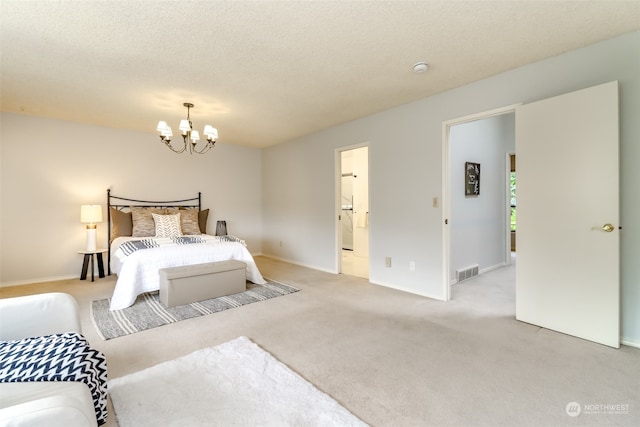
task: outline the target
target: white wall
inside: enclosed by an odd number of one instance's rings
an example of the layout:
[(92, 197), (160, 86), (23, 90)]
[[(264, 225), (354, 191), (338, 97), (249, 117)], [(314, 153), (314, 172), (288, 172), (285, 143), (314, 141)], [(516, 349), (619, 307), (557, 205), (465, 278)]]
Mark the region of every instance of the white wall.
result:
[[(477, 264), (481, 271), (504, 265), (507, 253), (506, 240), (506, 166), (506, 154), (515, 152), (515, 114), (511, 113), (452, 126), (450, 130), (450, 174), (451, 194), (450, 237), (451, 242), (450, 279), (456, 279), (455, 271)], [(480, 196), (466, 197), (464, 190), (465, 186), (464, 171), (465, 162), (480, 163)]]
[[(336, 148), (368, 142), (370, 161), (370, 281), (430, 296), (443, 298), (442, 219), (441, 207), (432, 208), (432, 197), (441, 197), (442, 179), (442, 122), (464, 116), (522, 102), (527, 103), (614, 80), (620, 81), (621, 166), (622, 276), (622, 334), (627, 341), (640, 343), (640, 254), (640, 195), (636, 188), (640, 178), (640, 168), (633, 166), (640, 161), (640, 49), (640, 33), (633, 33), (523, 67), (409, 104), (325, 130), (298, 140), (266, 149), (263, 154), (263, 253), (327, 271), (336, 271), (335, 171), (334, 154)], [(384, 268), (384, 256), (393, 257), (392, 268)], [(408, 267), (411, 260), (416, 261), (416, 271), (410, 271)], [(279, 239), (285, 242), (281, 248), (277, 244)]]
[[(106, 191), (110, 186), (114, 195), (143, 199), (173, 200), (197, 196), (198, 191), (202, 192), (203, 208), (210, 208), (208, 230), (214, 235), (216, 220), (226, 219), (229, 232), (245, 239), (252, 254), (261, 252), (261, 150), (221, 144), (205, 155), (174, 154), (162, 145), (155, 133), (134, 132), (20, 115), (3, 113), (1, 117), (1, 178), (0, 279), (2, 286), (61, 278), (79, 277), (83, 257), (76, 252), (85, 246), (85, 227), (79, 222), (80, 204), (101, 204), (106, 222)], [(106, 248), (107, 223), (98, 224), (98, 245)]]

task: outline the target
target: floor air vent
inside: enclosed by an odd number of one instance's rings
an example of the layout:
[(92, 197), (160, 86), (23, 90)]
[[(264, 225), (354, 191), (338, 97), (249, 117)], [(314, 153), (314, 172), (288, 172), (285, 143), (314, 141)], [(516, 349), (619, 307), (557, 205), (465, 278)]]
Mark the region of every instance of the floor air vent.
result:
[(466, 268), (465, 269), (457, 270), (456, 273), (457, 282), (459, 283), (465, 280), (469, 279), (478, 275), (479, 273), (479, 267), (478, 265), (474, 265)]

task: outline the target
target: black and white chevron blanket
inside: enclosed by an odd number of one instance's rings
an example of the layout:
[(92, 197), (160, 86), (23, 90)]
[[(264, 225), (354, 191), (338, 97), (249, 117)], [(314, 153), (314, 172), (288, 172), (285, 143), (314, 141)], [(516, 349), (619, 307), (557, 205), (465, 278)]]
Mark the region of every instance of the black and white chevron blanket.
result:
[(107, 368), (106, 359), (101, 352), (90, 347), (85, 338), (80, 334), (72, 332), (12, 341), (0, 341), (0, 382), (76, 381), (86, 383), (91, 392), (97, 419), (99, 425), (105, 424), (107, 417)]
[(205, 239), (198, 236), (186, 236), (172, 237), (170, 242), (162, 243), (152, 238), (127, 241), (121, 244), (118, 248), (126, 257), (139, 250), (146, 249), (155, 248), (167, 245), (177, 245), (194, 244), (220, 242), (239, 242), (246, 246), (244, 241), (234, 236), (228, 235), (223, 236), (216, 236), (212, 238)]
[(159, 243), (152, 239), (142, 239), (140, 240), (133, 240), (125, 242), (120, 245), (118, 249), (122, 251), (124, 255), (128, 256), (132, 253), (138, 250), (159, 247)]

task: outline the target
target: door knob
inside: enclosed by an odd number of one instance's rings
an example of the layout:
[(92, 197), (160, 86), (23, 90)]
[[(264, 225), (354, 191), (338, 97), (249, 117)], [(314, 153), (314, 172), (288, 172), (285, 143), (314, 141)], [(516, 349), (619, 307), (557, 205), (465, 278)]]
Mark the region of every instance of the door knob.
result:
[(607, 232), (611, 232), (615, 229), (613, 225), (611, 224), (605, 224), (600, 228), (604, 231)]

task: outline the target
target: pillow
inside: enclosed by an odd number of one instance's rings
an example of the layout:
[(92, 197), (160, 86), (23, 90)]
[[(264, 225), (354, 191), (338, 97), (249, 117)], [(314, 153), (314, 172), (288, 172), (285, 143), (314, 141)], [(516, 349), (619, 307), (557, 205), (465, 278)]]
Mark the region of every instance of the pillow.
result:
[(131, 212), (123, 212), (115, 208), (111, 208), (111, 213), (112, 229), (110, 238), (112, 242), (115, 238), (123, 236), (132, 236), (133, 225), (132, 220), (132, 216)]
[(207, 218), (208, 220), (209, 209), (205, 209), (207, 210), (203, 210), (199, 211), (198, 216), (198, 220), (200, 231), (202, 234), (206, 234)]
[(181, 229), (180, 218), (181, 214), (180, 213), (173, 215), (163, 215), (155, 213), (152, 213), (152, 216), (155, 223), (155, 237), (178, 237), (183, 235)]
[(202, 234), (200, 230), (199, 223), (199, 211), (195, 209), (180, 209), (181, 218), (181, 227), (183, 235), (198, 235)]
[(132, 237), (155, 237), (155, 223), (152, 216), (153, 213), (160, 214), (164, 213), (166, 209), (139, 207), (131, 207), (132, 219)]

